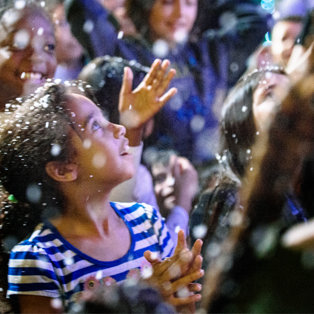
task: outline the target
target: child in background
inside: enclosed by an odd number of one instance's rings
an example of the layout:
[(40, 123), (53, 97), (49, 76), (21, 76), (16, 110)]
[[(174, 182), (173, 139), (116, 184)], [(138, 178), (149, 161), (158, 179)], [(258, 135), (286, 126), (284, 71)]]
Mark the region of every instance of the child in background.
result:
[(51, 11), (52, 19), (55, 26), (56, 48), (56, 56), (58, 65), (55, 73), (54, 77), (59, 79), (66, 80), (77, 79), (79, 73), (83, 67), (86, 60), (83, 48), (76, 39), (71, 32), (70, 26), (65, 17), (64, 7), (63, 0), (58, 0), (57, 3), (52, 6)]
[(54, 30), (53, 25), (48, 15), (41, 6), (35, 3), (27, 3), (22, 9), (16, 8), (14, 3), (2, 8), (0, 20), (0, 111), (3, 111), (6, 103), (15, 98), (32, 93), (36, 88), (44, 83), (47, 78), (52, 78), (56, 69), (55, 42)]
[[(32, 212), (36, 212), (40, 220), (42, 211), (47, 216), (28, 239), (19, 244), (12, 250), (9, 267), (9, 287), (8, 294), (12, 297), (17, 294), (21, 312), (54, 312), (51, 301), (55, 298), (60, 298), (65, 308), (77, 300), (84, 289), (90, 286), (101, 284), (105, 278), (110, 277), (119, 282), (125, 279), (129, 271), (135, 268), (141, 268), (145, 260), (144, 255), (152, 265), (153, 274), (147, 281), (159, 287), (164, 298), (175, 306), (189, 304), (199, 300), (199, 295), (173, 295), (176, 291), (202, 276), (200, 251), (201, 241), (194, 245), (191, 252), (187, 250), (183, 233), (179, 233), (178, 245), (173, 257), (164, 262), (159, 260), (171, 255), (173, 251), (172, 241), (161, 217), (151, 206), (135, 203), (109, 203), (109, 195), (112, 188), (132, 176), (134, 172), (132, 157), (128, 152), (128, 140), (124, 137), (125, 131), (124, 127), (110, 123), (103, 116), (100, 109), (87, 98), (80, 94), (66, 90), (63, 85), (49, 83), (24, 102), (12, 115), (8, 114), (7, 124), (3, 126), (0, 143), (1, 159), (1, 180), (5, 188), (20, 202), (29, 203)], [(160, 94), (160, 87), (155, 78), (161, 73), (166, 74), (155, 69), (145, 82), (149, 90), (157, 92), (157, 106), (162, 105), (172, 93)], [(126, 95), (122, 102), (135, 105), (133, 95)], [(194, 292), (200, 290), (200, 286), (195, 284), (190, 287)], [(165, 288), (165, 281), (171, 285)], [(18, 176), (19, 184), (15, 184)]]

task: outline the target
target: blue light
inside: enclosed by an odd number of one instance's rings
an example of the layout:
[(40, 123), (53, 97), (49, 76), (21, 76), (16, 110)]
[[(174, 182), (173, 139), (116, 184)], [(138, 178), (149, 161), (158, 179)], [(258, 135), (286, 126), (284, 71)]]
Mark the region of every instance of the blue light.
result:
[(271, 13), (273, 13), (275, 9), (275, 0), (261, 0), (261, 7), (265, 10)]

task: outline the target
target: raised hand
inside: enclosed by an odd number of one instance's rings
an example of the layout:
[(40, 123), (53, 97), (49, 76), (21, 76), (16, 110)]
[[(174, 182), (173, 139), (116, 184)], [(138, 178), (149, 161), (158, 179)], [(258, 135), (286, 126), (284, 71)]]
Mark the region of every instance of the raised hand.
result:
[(166, 103), (177, 91), (175, 87), (167, 91), (168, 85), (176, 73), (174, 69), (169, 69), (170, 65), (170, 61), (166, 60), (162, 61), (160, 59), (156, 59), (153, 63), (148, 74), (145, 77), (141, 83), (132, 91), (133, 74), (130, 68), (126, 67), (124, 71), (123, 83), (120, 92), (119, 110), (120, 112), (120, 123), (124, 125), (128, 129), (135, 129), (142, 128)]
[(188, 213), (192, 208), (192, 202), (197, 192), (199, 184), (198, 179), (198, 175), (196, 170), (189, 160), (183, 157), (174, 156), (171, 160), (171, 166), (173, 174), (175, 181), (174, 186), (175, 204), (180, 206), (184, 208)]

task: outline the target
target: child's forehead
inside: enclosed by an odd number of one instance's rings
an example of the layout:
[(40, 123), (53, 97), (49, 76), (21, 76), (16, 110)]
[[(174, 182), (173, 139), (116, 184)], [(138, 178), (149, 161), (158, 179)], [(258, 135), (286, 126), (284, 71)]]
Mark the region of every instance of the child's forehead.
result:
[(42, 12), (38, 10), (33, 11), (29, 10), (24, 11), (22, 10), (16, 10), (3, 15), (1, 19), (1, 23), (5, 26), (7, 33), (13, 33), (21, 29), (23, 29), (34, 32), (37, 32), (38, 29), (42, 29), (42, 33), (46, 35), (54, 35), (54, 30), (53, 25), (49, 18)]
[(67, 108), (70, 113), (70, 116), (73, 122), (76, 122), (81, 124), (85, 122), (86, 120), (92, 116), (104, 116), (98, 106), (85, 96), (78, 94), (72, 93), (68, 95), (67, 99)]

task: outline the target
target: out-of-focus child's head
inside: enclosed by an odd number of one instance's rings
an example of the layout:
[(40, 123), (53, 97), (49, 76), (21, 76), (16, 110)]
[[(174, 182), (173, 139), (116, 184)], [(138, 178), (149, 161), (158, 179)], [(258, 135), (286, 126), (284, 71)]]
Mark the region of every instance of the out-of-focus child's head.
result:
[(55, 26), (56, 48), (56, 56), (58, 63), (65, 64), (70, 64), (82, 58), (83, 52), (83, 48), (76, 39), (71, 32), (70, 26), (65, 16), (65, 12), (63, 4), (61, 0), (57, 5), (56, 4), (52, 13), (52, 18)]
[(144, 1), (140, 0), (127, 0), (126, 3), (127, 12), (139, 32), (152, 42), (160, 39), (165, 41), (172, 46), (187, 39), (194, 25), (198, 12), (198, 0), (174, 0), (170, 1), (156, 0), (148, 0)]
[(276, 66), (274, 67), (262, 68), (254, 71), (242, 77), (228, 95), (224, 103), (220, 124), (221, 138), (221, 154), (227, 157), (233, 171), (242, 178), (245, 173), (246, 167), (250, 160), (252, 147), (258, 134), (267, 129), (278, 104), (278, 97), (277, 93), (282, 87), (286, 89), (289, 79), (282, 68)]
[(110, 122), (119, 123), (119, 113), (118, 109), (119, 99), (119, 95), (123, 79), (124, 67), (129, 66), (133, 73), (133, 87), (137, 86), (148, 72), (149, 68), (141, 65), (140, 63), (133, 61), (129, 61), (118, 57), (105, 56), (99, 57), (93, 60), (83, 68), (79, 76), (80, 79), (91, 85), (93, 89), (98, 102)]
[(13, 4), (9, 7), (4, 9), (0, 17), (0, 80), (1, 102), (10, 100), (16, 97), (32, 93), (36, 88), (44, 83), (47, 78), (52, 78), (56, 69), (55, 42), (54, 30), (53, 25), (48, 15), (41, 6), (34, 3), (27, 3), (24, 7), (20, 8)]

